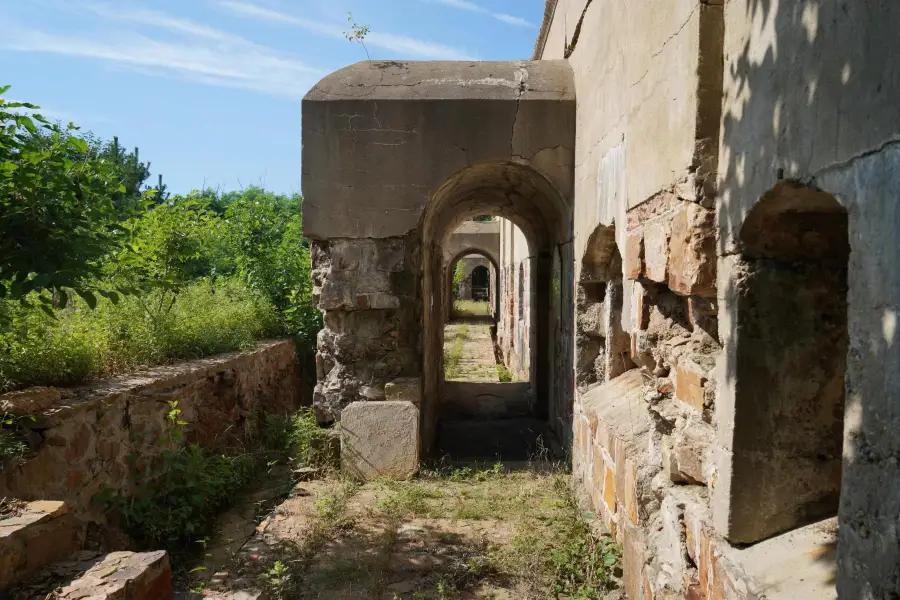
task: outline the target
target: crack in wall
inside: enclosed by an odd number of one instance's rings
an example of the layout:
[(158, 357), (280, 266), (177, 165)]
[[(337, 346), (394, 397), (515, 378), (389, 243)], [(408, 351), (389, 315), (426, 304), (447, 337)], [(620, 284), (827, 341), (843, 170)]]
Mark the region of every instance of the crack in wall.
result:
[(564, 58), (568, 59), (573, 54), (580, 36), (582, 25), (587, 12), (593, 0), (587, 0), (579, 19), (574, 30), (572, 39), (564, 52)]

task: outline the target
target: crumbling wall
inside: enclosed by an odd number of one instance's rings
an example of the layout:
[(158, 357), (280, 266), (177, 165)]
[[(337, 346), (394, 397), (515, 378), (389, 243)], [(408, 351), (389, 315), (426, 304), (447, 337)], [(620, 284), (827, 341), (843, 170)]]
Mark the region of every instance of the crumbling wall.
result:
[(25, 460), (4, 465), (0, 475), (0, 497), (34, 500), (62, 500), (81, 517), (102, 519), (105, 507), (93, 499), (104, 488), (126, 493), (132, 484), (131, 473), (162, 450), (158, 442), (169, 423), (168, 415), (175, 401), (185, 422), (185, 440), (211, 449), (246, 442), (263, 431), (265, 413), (286, 413), (299, 407), (301, 393), (295, 344), (289, 340), (262, 344), (254, 350), (166, 366), (108, 380), (82, 388), (32, 388), (0, 396), (0, 406), (6, 414), (21, 417), (18, 422), (28, 431), (33, 453)]
[[(574, 446), (577, 478), (624, 542), (625, 583), (629, 597), (750, 598), (835, 597), (834, 579), (841, 598), (882, 598), (900, 593), (900, 544), (895, 516), (900, 510), (897, 422), (897, 319), (900, 278), (887, 257), (897, 255), (898, 149), (900, 78), (891, 57), (900, 43), (892, 28), (900, 17), (900, 4), (887, 1), (766, 0), (637, 2), (549, 0), (534, 57), (567, 58), (574, 69), (579, 101), (575, 180), (575, 257), (583, 257), (596, 226), (613, 227), (623, 262), (623, 327), (631, 336), (630, 356), (644, 377), (644, 408), (634, 399), (630, 409), (651, 419), (646, 445), (618, 447), (610, 439), (611, 428), (626, 440), (634, 420), (625, 426), (590, 400), (632, 372), (611, 380), (594, 358), (602, 353), (602, 305), (607, 287), (579, 288), (578, 376), (584, 385), (576, 397)], [(846, 211), (842, 223), (802, 210), (800, 230), (772, 222), (759, 230), (768, 244), (791, 239), (803, 248), (850, 249), (848, 257), (761, 256), (741, 234), (761, 198), (783, 186), (807, 186), (812, 193), (826, 192)], [(834, 514), (840, 488), (840, 530), (833, 518), (803, 527), (805, 522)], [(840, 558), (835, 576), (834, 549), (838, 535)], [(738, 550), (728, 540), (754, 545)]]
[(317, 347), (317, 383), (314, 398), (314, 405), (320, 422), (338, 421), (340, 412), (352, 402), (360, 400), (385, 400), (384, 385), (393, 379), (420, 374), (421, 369), (419, 340), (420, 322), (418, 240), (412, 236), (378, 239), (341, 239), (314, 243), (312, 255), (315, 301), (324, 314), (324, 329), (319, 333)]

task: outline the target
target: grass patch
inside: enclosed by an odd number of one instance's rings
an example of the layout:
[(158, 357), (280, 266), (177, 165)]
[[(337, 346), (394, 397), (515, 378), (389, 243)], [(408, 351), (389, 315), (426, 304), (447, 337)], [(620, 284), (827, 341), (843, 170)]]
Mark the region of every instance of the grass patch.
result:
[[(441, 468), (423, 472), (418, 481), (378, 483), (388, 493), (379, 501), (379, 510), (401, 522), (410, 519), (436, 519), (433, 526), (426, 524), (422, 537), (425, 548), (420, 551), (437, 558), (437, 564), (429, 576), (427, 588), (417, 589), (415, 598), (454, 598), (460, 593), (483, 584), (515, 591), (517, 597), (538, 599), (595, 600), (603, 598), (615, 585), (615, 575), (619, 567), (620, 551), (612, 538), (595, 530), (591, 515), (582, 511), (568, 486), (568, 474), (558, 470), (548, 475), (531, 471), (508, 472), (500, 463), (488, 468)], [(493, 532), (488, 536), (480, 537), (472, 532), (475, 523), (485, 523), (480, 530)]]
[(266, 415), (266, 439), (269, 447), (276, 457), (286, 461), (296, 468), (306, 467), (332, 469), (339, 468), (339, 442), (333, 435), (331, 430), (319, 427), (313, 409), (305, 408), (292, 415)]
[(461, 370), (460, 363), (462, 355), (463, 345), (468, 336), (468, 327), (462, 324), (455, 332), (451, 340), (449, 340), (449, 349), (447, 345), (448, 341), (445, 339), (444, 367), (445, 371), (445, 380), (451, 380), (457, 377), (461, 374)]
[(487, 316), (491, 315), (489, 302), (485, 301), (463, 300), (457, 299), (453, 301), (453, 310), (455, 314), (463, 316)]
[[(237, 279), (220, 278), (215, 281), (204, 279), (193, 282), (175, 297), (164, 296), (162, 292), (154, 292), (141, 297), (121, 297), (117, 304), (101, 298), (93, 311), (82, 300), (71, 298), (66, 309), (57, 311), (55, 318), (9, 301), (3, 307), (11, 321), (0, 330), (0, 393), (34, 385), (68, 386), (129, 372), (139, 368), (252, 347), (258, 340), (280, 334), (276, 311), (265, 298)], [(160, 302), (171, 303), (157, 312)]]
[(515, 381), (513, 373), (503, 364), (497, 364), (496, 367), (499, 380), (503, 383), (507, 383)]

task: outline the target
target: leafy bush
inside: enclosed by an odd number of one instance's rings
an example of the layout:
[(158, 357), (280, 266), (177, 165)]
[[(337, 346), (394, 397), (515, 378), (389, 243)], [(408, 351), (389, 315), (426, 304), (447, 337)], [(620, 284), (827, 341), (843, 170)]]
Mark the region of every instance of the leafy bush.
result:
[[(25, 115), (22, 111), (39, 109), (31, 104), (5, 101), (2, 96), (10, 86), (0, 86), (0, 298), (11, 297), (31, 306), (31, 300), (39, 300), (38, 306), (49, 312), (54, 304), (66, 303), (65, 287), (92, 301), (98, 288), (96, 280), (109, 249), (123, 241), (128, 233), (119, 225), (123, 215), (137, 204), (117, 205), (116, 201), (128, 192), (122, 169), (92, 148), (89, 140), (79, 135), (77, 127), (52, 124), (39, 114)], [(32, 291), (52, 290), (57, 296), (41, 295), (29, 297)]]
[[(74, 301), (54, 318), (12, 303), (5, 303), (12, 320), (8, 328), (0, 332), (0, 392), (31, 385), (77, 385), (92, 379), (118, 374), (141, 367), (248, 348), (257, 340), (279, 334), (278, 319), (273, 307), (265, 299), (238, 280), (221, 278), (214, 282), (206, 279), (195, 280), (178, 295), (170, 298), (162, 289), (143, 296), (122, 298), (117, 304), (102, 299), (93, 311), (84, 302)], [(162, 299), (171, 303), (168, 311), (155, 317), (145, 309), (146, 304), (158, 303)]]
[(312, 354), (322, 315), (313, 305), (309, 244), (302, 234), (301, 197), (272, 194), (259, 188), (222, 194), (208, 190), (170, 197), (160, 181), (156, 189), (142, 187), (149, 174), (149, 164), (140, 162), (137, 151), (123, 152), (117, 140), (106, 144), (90, 135), (80, 136), (74, 124), (62, 129), (37, 114), (23, 115), (38, 108), (29, 104), (4, 102), (0, 86), (0, 392), (36, 384), (71, 385), (141, 367), (246, 348), (259, 339), (276, 336), (294, 336), (302, 356)]
[(302, 409), (292, 415), (269, 415), (267, 425), (267, 441), (270, 448), (277, 453), (281, 454), (296, 467), (322, 467), (337, 466), (330, 464), (333, 458), (329, 450), (329, 444), (333, 442), (329, 430), (319, 427), (314, 412), (310, 409)]
[[(159, 442), (163, 449), (159, 457), (141, 468), (134, 468), (131, 473), (133, 486), (132, 494), (128, 497), (116, 495), (109, 490), (102, 491), (101, 497), (117, 509), (124, 519), (127, 528), (143, 541), (170, 547), (193, 540), (207, 529), (209, 519), (245, 484), (253, 477), (254, 461), (251, 455), (244, 453), (233, 455), (211, 454), (194, 445), (184, 445), (182, 428), (186, 423), (180, 419), (181, 412), (176, 401), (170, 404), (168, 427)], [(137, 462), (137, 457), (128, 457), (133, 464)]]

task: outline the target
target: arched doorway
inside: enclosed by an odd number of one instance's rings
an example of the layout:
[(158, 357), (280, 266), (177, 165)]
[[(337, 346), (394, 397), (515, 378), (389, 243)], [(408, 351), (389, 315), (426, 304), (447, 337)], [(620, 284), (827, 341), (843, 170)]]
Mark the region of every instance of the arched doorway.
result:
[[(460, 171), (436, 189), (424, 214), (421, 229), (423, 236), (423, 285), (425, 336), (423, 364), (423, 442), (426, 449), (435, 448), (444, 397), (443, 363), (442, 356), (444, 341), (443, 323), (448, 297), (446, 283), (448, 276), (443, 258), (442, 244), (459, 223), (478, 215), (491, 214), (509, 221), (519, 228), (526, 242), (521, 261), (512, 270), (517, 274), (514, 289), (508, 285), (500, 293), (516, 293), (514, 315), (517, 320), (516, 334), (528, 350), (528, 379), (519, 394), (531, 422), (530, 426), (540, 434), (546, 434), (548, 421), (553, 422), (550, 412), (551, 402), (551, 383), (557, 371), (572, 373), (572, 364), (558, 358), (553, 351), (552, 332), (560, 320), (572, 319), (573, 309), (553, 301), (553, 259), (558, 247), (569, 240), (572, 226), (569, 206), (549, 181), (532, 168), (514, 163), (499, 162), (473, 165)], [(572, 282), (571, 265), (561, 264), (559, 276), (563, 286)], [(484, 434), (489, 437), (493, 434), (489, 428)]]

